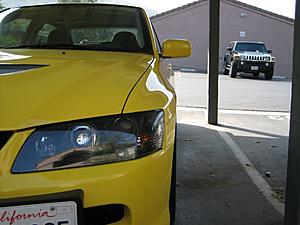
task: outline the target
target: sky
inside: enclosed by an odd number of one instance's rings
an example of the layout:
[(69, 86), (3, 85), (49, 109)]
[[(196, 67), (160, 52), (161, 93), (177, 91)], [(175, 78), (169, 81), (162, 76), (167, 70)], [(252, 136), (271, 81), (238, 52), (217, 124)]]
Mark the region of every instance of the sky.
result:
[[(135, 5), (135, 4), (140, 5), (148, 9), (149, 14), (153, 15), (154, 14), (159, 13), (181, 6), (190, 3), (196, 0), (100, 0), (98, 1), (112, 2), (116, 2), (125, 3), (129, 2)], [(287, 17), (294, 18), (295, 6), (295, 0), (238, 0), (248, 4), (253, 5), (258, 7)], [(16, 6), (31, 3), (33, 2), (40, 3), (54, 2), (56, 0), (2, 0), (2, 4), (7, 7)]]

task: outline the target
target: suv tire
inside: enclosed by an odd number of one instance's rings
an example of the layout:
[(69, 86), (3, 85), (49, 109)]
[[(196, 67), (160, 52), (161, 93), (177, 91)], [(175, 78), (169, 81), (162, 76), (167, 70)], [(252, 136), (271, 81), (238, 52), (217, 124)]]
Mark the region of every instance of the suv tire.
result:
[(272, 80), (274, 71), (274, 68), (272, 67), (268, 69), (265, 74), (265, 79), (268, 80)]
[(229, 70), (227, 69), (227, 65), (228, 64), (224, 63), (223, 72), (224, 75), (229, 75)]
[(230, 76), (231, 78), (235, 78), (237, 75), (237, 67), (236, 63), (232, 62), (231, 63), (230, 72)]

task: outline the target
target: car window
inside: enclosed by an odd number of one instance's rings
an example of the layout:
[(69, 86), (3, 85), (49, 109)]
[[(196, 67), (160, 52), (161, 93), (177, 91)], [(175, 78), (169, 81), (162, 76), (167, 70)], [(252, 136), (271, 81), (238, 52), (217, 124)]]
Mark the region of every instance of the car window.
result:
[(128, 27), (111, 27), (107, 28), (101, 27), (103, 28), (95, 27), (89, 27), (87, 28), (71, 28), (71, 37), (75, 45), (84, 45), (101, 43), (112, 42), (116, 34), (120, 32), (126, 32), (130, 33), (134, 35), (140, 49), (144, 46), (144, 41), (143, 37), (136, 28)]
[(39, 44), (46, 44), (50, 33), (55, 30), (57, 29), (57, 28), (49, 24), (44, 24), (42, 28), (38, 31), (36, 43)]
[(145, 19), (139, 8), (131, 7), (108, 5), (104, 5), (63, 4), (61, 5), (50, 5), (27, 7), (22, 7), (2, 17), (0, 13), (0, 31), (5, 30), (8, 36), (14, 35), (13, 29), (6, 29), (11, 24), (20, 23), (19, 20), (30, 20), (32, 25), (28, 26), (18, 33), (18, 41), (10, 42), (3, 40), (0, 47), (5, 48), (20, 48), (24, 47), (29, 48), (61, 48), (94, 50), (117, 51), (134, 52), (153, 53), (150, 35)]
[(16, 19), (14, 20), (4, 24), (0, 28), (0, 44), (1, 46), (6, 45), (12, 46), (19, 45), (21, 44), (24, 36), (26, 32), (31, 21), (32, 20), (26, 19)]

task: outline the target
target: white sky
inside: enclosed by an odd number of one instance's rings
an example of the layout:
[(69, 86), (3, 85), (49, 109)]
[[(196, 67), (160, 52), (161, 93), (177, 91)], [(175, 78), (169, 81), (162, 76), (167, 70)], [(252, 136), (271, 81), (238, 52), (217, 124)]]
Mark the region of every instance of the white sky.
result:
[[(295, 0), (239, 0), (239, 1), (262, 8), (269, 11), (292, 18), (294, 18), (295, 10)], [(131, 2), (129, 3), (140, 5), (148, 9), (153, 10), (157, 12), (162, 12), (196, 1), (194, 0), (98, 0), (100, 3), (101, 1), (108, 2), (117, 2), (122, 3)], [(41, 3), (52, 2), (56, 0), (2, 0), (3, 6), (9, 7), (21, 5), (31, 3)], [(153, 14), (153, 12), (150, 13)]]

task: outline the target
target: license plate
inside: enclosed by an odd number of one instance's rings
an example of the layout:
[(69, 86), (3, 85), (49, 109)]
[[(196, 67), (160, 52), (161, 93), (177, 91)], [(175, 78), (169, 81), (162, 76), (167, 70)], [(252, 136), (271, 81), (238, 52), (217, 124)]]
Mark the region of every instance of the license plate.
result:
[(26, 205), (9, 207), (0, 207), (0, 225), (77, 225), (77, 206), (75, 202), (71, 201), (67, 202), (60, 202), (41, 204)]
[(258, 69), (259, 71), (259, 67), (257, 66), (251, 66), (251, 70), (257, 71)]

